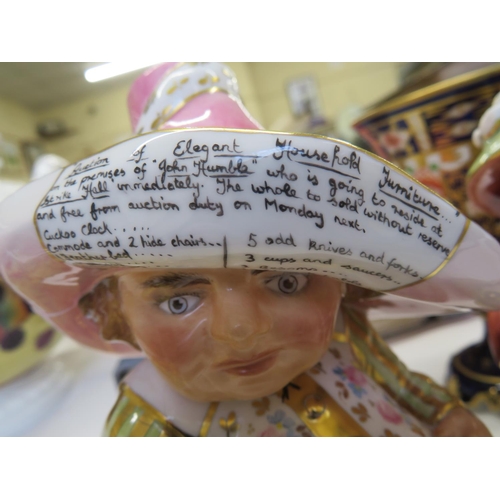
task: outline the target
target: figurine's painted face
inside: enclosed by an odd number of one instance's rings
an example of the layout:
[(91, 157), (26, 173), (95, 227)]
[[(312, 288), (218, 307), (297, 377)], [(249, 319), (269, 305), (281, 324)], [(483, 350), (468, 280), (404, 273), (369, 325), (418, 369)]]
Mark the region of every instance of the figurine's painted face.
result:
[(279, 390), (295, 377), (318, 362), (328, 347), (341, 295), (339, 282), (331, 278), (306, 274), (222, 269), (221, 270), (131, 271), (118, 275), (118, 284), (122, 313), (137, 343), (156, 367), (179, 392), (192, 399), (203, 401), (216, 401), (232, 399), (249, 399), (266, 396)]

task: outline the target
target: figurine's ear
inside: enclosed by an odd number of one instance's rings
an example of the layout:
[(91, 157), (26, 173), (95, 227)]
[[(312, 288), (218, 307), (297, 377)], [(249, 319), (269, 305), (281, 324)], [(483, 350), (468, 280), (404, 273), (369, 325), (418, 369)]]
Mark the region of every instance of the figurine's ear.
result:
[(121, 310), (121, 304), (118, 283), (118, 279), (113, 276), (102, 281), (89, 293), (81, 298), (79, 302), (79, 306), (85, 315), (101, 325), (101, 336), (108, 341), (117, 340), (125, 341), (136, 349), (141, 350), (135, 339)]

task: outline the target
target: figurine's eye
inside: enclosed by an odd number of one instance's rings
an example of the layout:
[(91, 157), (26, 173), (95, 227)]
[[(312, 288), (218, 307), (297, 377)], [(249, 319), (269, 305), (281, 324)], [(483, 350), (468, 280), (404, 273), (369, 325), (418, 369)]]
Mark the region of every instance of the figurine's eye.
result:
[(181, 296), (176, 296), (169, 299), (161, 303), (159, 307), (164, 311), (169, 314), (182, 314), (187, 313), (192, 311), (200, 304), (201, 298), (197, 296), (191, 295), (185, 295)]
[(276, 276), (267, 281), (266, 284), (273, 291), (282, 293), (287, 294), (292, 294), (302, 290), (307, 283), (308, 279), (306, 275), (300, 274), (289, 274), (287, 273), (282, 275)]

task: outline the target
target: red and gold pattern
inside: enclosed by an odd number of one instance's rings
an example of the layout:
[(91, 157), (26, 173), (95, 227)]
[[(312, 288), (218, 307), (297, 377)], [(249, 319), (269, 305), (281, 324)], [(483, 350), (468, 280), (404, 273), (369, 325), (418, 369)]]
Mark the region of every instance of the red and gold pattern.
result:
[(376, 153), (399, 166), (438, 194), (446, 198), (462, 212), (477, 223), (496, 238), (500, 240), (500, 220), (484, 213), (467, 198), (465, 187), (465, 175), (479, 152), (472, 142), (472, 133), (481, 117), (492, 101), (495, 94), (500, 91), (500, 66), (497, 65), (456, 77), (395, 99), (371, 110), (354, 125), (359, 134), (367, 141)]

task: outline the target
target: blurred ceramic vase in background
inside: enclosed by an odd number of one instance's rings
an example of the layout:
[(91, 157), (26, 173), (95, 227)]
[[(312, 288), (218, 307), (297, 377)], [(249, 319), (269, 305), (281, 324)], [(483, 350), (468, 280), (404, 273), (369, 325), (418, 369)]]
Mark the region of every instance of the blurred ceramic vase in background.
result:
[(500, 65), (495, 64), (440, 81), (437, 77), (433, 80), (428, 77), (420, 82), (436, 82), (423, 87), (416, 85), (402, 89), (398, 94), (373, 107), (353, 125), (357, 131), (369, 144), (377, 154), (399, 166), (419, 181), (451, 202), (462, 212), (499, 240), (500, 236), (500, 214), (487, 209), (484, 202), (466, 190), (466, 175), (479, 151), (472, 139), (472, 134), (484, 112), (491, 105), (493, 98), (500, 90)]
[(51, 349), (57, 342), (60, 336), (47, 322), (37, 315), (32, 313), (28, 305), (2, 281), (0, 281), (0, 386), (35, 366), (43, 360)]
[[(43, 398), (43, 373), (39, 372), (37, 376), (33, 373), (34, 379), (20, 380), (22, 375), (31, 372), (43, 362), (62, 337), (59, 331), (38, 315), (34, 313), (26, 302), (10, 288), (6, 282), (0, 279), (0, 435), (11, 435), (17, 429), (21, 430), (20, 421), (26, 422), (26, 418), (12, 421), (12, 410), (22, 403), (26, 404), (31, 401), (32, 411), (35, 411), (34, 399)], [(32, 171), (32, 180), (65, 167), (69, 162), (60, 156), (50, 154), (43, 154), (35, 161)], [(14, 193), (23, 186), (25, 182), (15, 181), (7, 181), (3, 179), (0, 182), (0, 201)], [(45, 387), (46, 395), (54, 393), (54, 385), (51, 389)], [(14, 389), (12, 381), (16, 381), (17, 385)], [(30, 412), (24, 411), (25, 417)]]
[(24, 435), (51, 413), (74, 382), (78, 367), (71, 358), (66, 359), (57, 354), (57, 347), (61, 346), (62, 334), (39, 315), (32, 312), (27, 303), (0, 279), (0, 437)]

